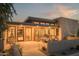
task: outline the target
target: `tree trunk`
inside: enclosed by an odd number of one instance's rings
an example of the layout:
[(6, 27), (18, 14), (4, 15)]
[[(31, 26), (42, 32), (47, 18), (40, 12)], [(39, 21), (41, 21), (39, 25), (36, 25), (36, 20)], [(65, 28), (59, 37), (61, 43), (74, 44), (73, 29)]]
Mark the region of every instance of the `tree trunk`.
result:
[(4, 43), (3, 34), (4, 33), (0, 32), (0, 52), (2, 52), (4, 48)]

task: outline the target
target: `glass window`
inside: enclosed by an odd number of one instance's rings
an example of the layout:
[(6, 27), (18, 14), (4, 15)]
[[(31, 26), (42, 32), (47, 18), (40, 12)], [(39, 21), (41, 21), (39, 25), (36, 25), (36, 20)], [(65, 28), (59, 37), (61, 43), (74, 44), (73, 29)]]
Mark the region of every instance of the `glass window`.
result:
[(47, 25), (49, 25), (49, 23), (44, 23)]
[(23, 35), (23, 29), (18, 29), (17, 32), (18, 37), (24, 36)]
[(55, 24), (50, 24), (53, 26)]
[(28, 41), (32, 40), (32, 28), (29, 27), (29, 28), (26, 27), (25, 33), (25, 37), (27, 38), (24, 38)]
[(42, 22), (39, 24), (44, 24), (44, 25), (46, 24)]
[(39, 24), (39, 22), (32, 22), (35, 24)]
[(17, 33), (18, 41), (20, 41), (24, 40), (24, 28), (23, 27), (19, 27), (17, 30)]
[(8, 41), (7, 39), (8, 43), (16, 42), (15, 41), (16, 38), (15, 27), (9, 27), (7, 37)]

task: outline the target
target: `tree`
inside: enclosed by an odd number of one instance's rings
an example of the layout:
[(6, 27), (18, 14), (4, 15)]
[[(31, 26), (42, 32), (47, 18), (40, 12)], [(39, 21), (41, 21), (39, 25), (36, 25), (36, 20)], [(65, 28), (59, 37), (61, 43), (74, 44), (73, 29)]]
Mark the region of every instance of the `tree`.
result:
[(7, 27), (6, 24), (7, 21), (12, 21), (13, 14), (16, 14), (16, 12), (13, 6), (13, 4), (9, 3), (0, 3), (0, 31), (2, 31)]
[(3, 51), (4, 45), (3, 35), (3, 31), (8, 27), (7, 24), (8, 21), (12, 21), (12, 18), (15, 13), (16, 15), (16, 12), (13, 6), (13, 4), (9, 3), (0, 3), (0, 51)]

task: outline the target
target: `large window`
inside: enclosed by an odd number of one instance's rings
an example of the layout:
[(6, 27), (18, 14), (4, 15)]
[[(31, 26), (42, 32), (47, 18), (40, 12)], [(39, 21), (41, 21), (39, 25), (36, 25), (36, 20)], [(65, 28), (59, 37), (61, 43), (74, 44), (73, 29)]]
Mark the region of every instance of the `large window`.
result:
[(15, 27), (9, 27), (7, 31), (7, 41), (8, 43), (12, 43), (16, 41), (16, 32), (15, 34), (16, 30), (15, 32)]
[(44, 37), (46, 33), (46, 29), (45, 28), (41, 28), (37, 27), (39, 28), (35, 28), (35, 30), (34, 34), (36, 42), (37, 41), (39, 41)]
[(39, 22), (32, 22), (35, 24), (39, 24)]
[(45, 23), (44, 22), (40, 22), (40, 24), (45, 25)]
[(18, 41), (23, 41), (24, 39), (24, 28), (22, 27), (18, 27), (17, 30), (17, 35)]
[(49, 23), (44, 23), (47, 25), (49, 25)]
[(26, 41), (31, 41), (33, 39), (32, 36), (32, 28), (28, 27), (26, 27), (25, 33), (25, 37)]

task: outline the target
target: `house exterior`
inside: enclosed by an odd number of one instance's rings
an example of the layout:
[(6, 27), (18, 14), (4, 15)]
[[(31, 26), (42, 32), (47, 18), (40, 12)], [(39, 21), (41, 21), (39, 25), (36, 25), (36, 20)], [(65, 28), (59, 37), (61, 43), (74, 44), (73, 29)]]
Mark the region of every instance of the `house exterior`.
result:
[(5, 30), (4, 33), (4, 40), (5, 38), (4, 43), (4, 49), (5, 49), (9, 48), (11, 43), (21, 42), (34, 41), (42, 41), (42, 40), (46, 38), (44, 37), (49, 37), (50, 40), (62, 40), (63, 38), (72, 34), (76, 34), (76, 33), (79, 28), (79, 26), (78, 21), (72, 19), (61, 17), (51, 20), (52, 19), (46, 19), (33, 17), (29, 17), (23, 22), (7, 22), (8, 27), (9, 28)]
[(63, 39), (68, 36), (77, 36), (77, 33), (79, 29), (79, 25), (78, 20), (72, 19), (61, 17), (60, 17), (53, 20), (58, 21), (58, 24), (61, 29), (62, 33), (61, 31), (62, 40)]

